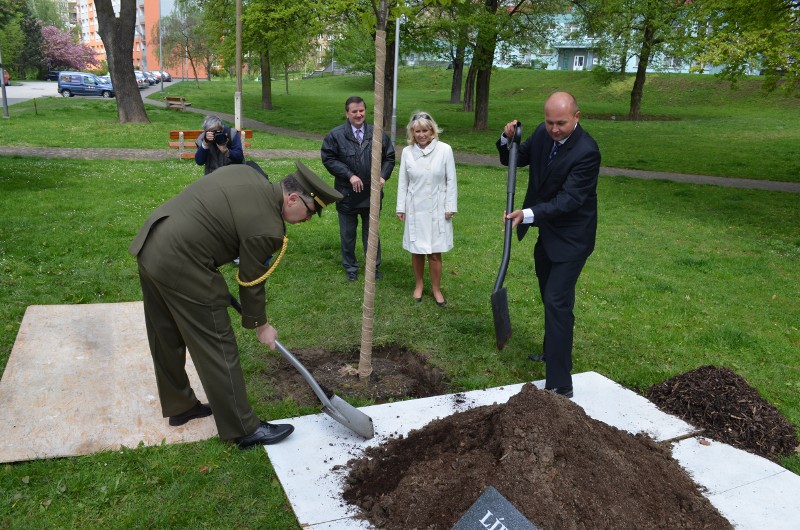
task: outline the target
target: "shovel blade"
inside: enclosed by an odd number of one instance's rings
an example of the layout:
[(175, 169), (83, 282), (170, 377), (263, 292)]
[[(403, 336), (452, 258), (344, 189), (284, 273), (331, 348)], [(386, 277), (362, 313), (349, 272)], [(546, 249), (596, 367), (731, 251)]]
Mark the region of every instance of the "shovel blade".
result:
[(323, 411), (334, 419), (348, 428), (366, 439), (370, 439), (374, 437), (374, 428), (373, 421), (370, 417), (351, 405), (347, 402), (334, 394), (329, 399), (329, 404), (323, 407)]
[(496, 340), (498, 350), (502, 350), (510, 338), (512, 333), (509, 311), (508, 307), (507, 292), (505, 288), (501, 288), (491, 294), (491, 301)]

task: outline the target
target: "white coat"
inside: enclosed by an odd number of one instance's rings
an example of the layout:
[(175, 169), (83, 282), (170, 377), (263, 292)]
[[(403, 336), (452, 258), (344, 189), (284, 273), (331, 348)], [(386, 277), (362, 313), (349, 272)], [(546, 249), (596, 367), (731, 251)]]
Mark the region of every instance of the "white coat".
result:
[(455, 165), (451, 146), (434, 138), (424, 150), (417, 145), (406, 147), (402, 153), (399, 176), (396, 212), (405, 214), (405, 224), (402, 247), (413, 254), (427, 254), (446, 252), (453, 248), (453, 234), (452, 219), (445, 219), (445, 212), (457, 212), (457, 189)]

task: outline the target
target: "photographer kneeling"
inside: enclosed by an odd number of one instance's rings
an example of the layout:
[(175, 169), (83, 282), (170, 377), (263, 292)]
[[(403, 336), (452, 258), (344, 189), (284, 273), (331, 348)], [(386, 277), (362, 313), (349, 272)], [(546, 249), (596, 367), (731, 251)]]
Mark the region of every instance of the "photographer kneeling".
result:
[(195, 154), (195, 160), (198, 165), (205, 165), (205, 174), (209, 174), (217, 168), (233, 164), (242, 164), (244, 159), (241, 137), (238, 131), (224, 124), (220, 118), (214, 115), (209, 115), (204, 120), (202, 126), (204, 133), (196, 142), (198, 148)]

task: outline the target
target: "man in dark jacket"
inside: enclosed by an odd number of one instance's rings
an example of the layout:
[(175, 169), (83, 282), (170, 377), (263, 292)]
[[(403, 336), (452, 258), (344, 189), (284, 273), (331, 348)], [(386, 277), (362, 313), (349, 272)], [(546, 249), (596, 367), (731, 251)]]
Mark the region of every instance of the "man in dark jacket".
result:
[[(163, 415), (173, 427), (213, 413), (220, 439), (234, 441), (242, 448), (279, 442), (294, 431), (292, 425), (273, 425), (259, 419), (248, 401), (235, 337), (228, 311), (230, 296), (226, 282), (217, 267), (241, 256), (237, 278), (242, 309), (242, 326), (255, 330), (258, 340), (275, 350), (277, 333), (267, 320), (265, 308), (265, 281), (279, 263), (287, 245), (285, 223), (302, 223), (321, 213), (323, 207), (341, 198), (340, 194), (298, 161), (297, 171), (276, 184), (268, 181), (261, 172), (247, 165), (226, 166), (194, 182), (151, 214), (129, 247), (130, 253), (137, 257), (144, 304), (145, 321)], [(185, 370), (187, 346), (209, 401), (208, 405), (198, 402)]]
[[(519, 146), (518, 166), (529, 166), (529, 182), (522, 209), (508, 213), (521, 241), (532, 224), (540, 229), (534, 249), (535, 270), (545, 311), (545, 327), (543, 355), (530, 355), (530, 360), (544, 360), (546, 364), (546, 388), (568, 397), (573, 397), (571, 372), (573, 343), (575, 288), (580, 273), (595, 245), (597, 222), (597, 187), (601, 157), (597, 143), (579, 126), (580, 111), (574, 97), (564, 91), (550, 95), (544, 106), (545, 120), (528, 139)], [(503, 136), (497, 143), (501, 164), (509, 165), (508, 147), (517, 123), (515, 119), (506, 125)]]
[[(371, 158), (373, 134), (373, 126), (366, 123), (366, 110), (364, 100), (357, 96), (351, 96), (345, 103), (346, 123), (332, 129), (323, 141), (321, 152), (322, 163), (335, 178), (334, 187), (345, 197), (337, 203), (340, 232), (342, 263), (349, 281), (356, 281), (359, 264), (355, 254), (356, 239), (359, 215), (362, 223), (362, 242), (366, 256), (369, 230), (369, 220), (371, 177)], [(395, 162), (395, 150), (388, 137), (384, 132), (382, 142), (381, 175), (380, 181), (381, 187), (391, 175)], [(380, 279), (382, 275), (379, 270), (381, 255), (379, 242), (377, 251), (376, 268), (376, 278)], [(384, 194), (381, 188), (381, 200)]]

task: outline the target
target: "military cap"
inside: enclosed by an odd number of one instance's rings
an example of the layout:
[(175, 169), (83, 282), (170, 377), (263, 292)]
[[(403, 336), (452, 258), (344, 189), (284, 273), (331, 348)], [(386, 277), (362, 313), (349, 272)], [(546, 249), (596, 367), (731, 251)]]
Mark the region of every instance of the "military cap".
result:
[(297, 172), (291, 174), (307, 194), (313, 198), (316, 204), (316, 212), (320, 217), (323, 208), (343, 198), (343, 195), (330, 186), (311, 170), (299, 161), (296, 161)]

